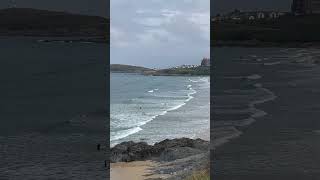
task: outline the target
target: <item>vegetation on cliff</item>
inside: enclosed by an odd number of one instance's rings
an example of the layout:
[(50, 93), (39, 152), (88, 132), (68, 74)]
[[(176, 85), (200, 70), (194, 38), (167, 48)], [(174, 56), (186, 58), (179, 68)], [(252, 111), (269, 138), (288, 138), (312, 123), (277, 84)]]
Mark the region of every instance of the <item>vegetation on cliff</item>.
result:
[(169, 75), (167, 76), (173, 75), (171, 76), (178, 75), (195, 76), (205, 76), (210, 75), (210, 67), (206, 66), (197, 66), (199, 67), (187, 68), (176, 68), (164, 69), (158, 70), (150, 74), (153, 75), (158, 76), (162, 76)]
[(138, 73), (146, 75), (159, 76), (206, 76), (210, 75), (210, 67), (206, 66), (201, 66), (189, 68), (185, 68), (181, 67), (177, 68), (161, 69), (157, 70), (136, 66), (117, 64), (111, 64), (110, 67), (110, 71), (116, 73)]
[(277, 44), (296, 43), (316, 42), (320, 42), (320, 36), (317, 34), (320, 30), (320, 20), (319, 22), (320, 15), (296, 16), (290, 15), (286, 15), (278, 19), (272, 20), (261, 20), (223, 21), (211, 21), (211, 45), (223, 45), (223, 42), (228, 42), (225, 44), (236, 44), (239, 42), (245, 42), (249, 45), (251, 44), (255, 45), (259, 45), (259, 43), (270, 43), (271, 47)]
[(72, 14), (64, 12), (49, 11), (45, 10), (41, 10), (26, 8), (11, 8), (0, 10), (0, 35), (9, 36), (31, 36), (40, 37), (38, 36), (47, 37), (82, 37), (95, 38), (101, 41), (109, 42), (109, 19), (103, 17), (83, 15)]
[(209, 175), (210, 171), (209, 168), (204, 170), (198, 171), (194, 173), (189, 177), (185, 180), (210, 180), (210, 173)]
[(150, 71), (155, 71), (153, 70), (148, 68), (137, 66), (126, 65), (120, 64), (111, 64), (110, 66), (110, 70), (111, 72), (126, 73), (144, 73)]

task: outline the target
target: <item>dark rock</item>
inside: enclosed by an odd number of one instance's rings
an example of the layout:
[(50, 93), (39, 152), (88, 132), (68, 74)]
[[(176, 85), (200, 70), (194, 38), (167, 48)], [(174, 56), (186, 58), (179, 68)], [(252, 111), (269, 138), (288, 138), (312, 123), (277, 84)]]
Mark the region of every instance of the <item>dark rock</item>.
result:
[(121, 143), (112, 148), (111, 147), (110, 160), (112, 162), (126, 162), (144, 160), (156, 157), (161, 159), (159, 160), (168, 161), (172, 161), (178, 159), (184, 158), (189, 156), (198, 154), (202, 152), (208, 151), (209, 146), (209, 142), (199, 139), (193, 140), (195, 139), (184, 138), (179, 139), (173, 139), (171, 140), (167, 139), (158, 143), (153, 146), (149, 145), (144, 142), (140, 142), (136, 143), (131, 141)]
[(179, 139), (168, 140), (168, 139), (165, 140), (155, 144), (154, 147), (156, 151), (161, 152), (166, 149), (170, 148), (181, 147), (189, 147), (197, 149), (203, 149), (207, 148), (209, 143), (208, 142), (201, 139), (195, 139), (197, 140), (186, 138), (181, 138)]
[(132, 141), (128, 141), (130, 142), (124, 142), (115, 146), (114, 148), (111, 148), (110, 157), (110, 161), (113, 162), (127, 162), (139, 160), (143, 160), (149, 158), (152, 154), (152, 146), (148, 145), (147, 143), (143, 142), (136, 143)]
[(189, 147), (177, 147), (175, 148), (169, 148), (164, 150), (160, 155), (160, 161), (173, 161), (179, 159), (185, 158), (186, 157), (191, 156), (202, 153), (204, 152), (201, 150)]

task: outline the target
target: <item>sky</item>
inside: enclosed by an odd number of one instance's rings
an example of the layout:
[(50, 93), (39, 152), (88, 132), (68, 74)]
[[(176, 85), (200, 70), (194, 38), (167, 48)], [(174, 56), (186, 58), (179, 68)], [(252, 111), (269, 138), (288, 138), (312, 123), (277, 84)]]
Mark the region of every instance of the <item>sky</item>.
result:
[[(146, 66), (149, 67), (165, 67), (184, 64), (198, 64), (202, 58), (209, 56), (210, 22), (209, 18), (210, 14), (210, 6), (212, 15), (219, 13), (230, 12), (236, 8), (242, 10), (270, 10), (289, 11), (292, 0), (210, 0), (195, 0), (0, 0), (0, 8), (8, 8), (15, 1), (17, 7), (26, 8), (33, 8), (62, 11), (66, 11), (79, 14), (96, 15), (105, 17), (109, 17), (109, 11), (111, 15), (111, 63), (119, 63)], [(109, 3), (111, 10), (109, 10)]]
[(212, 12), (211, 10), (212, 15), (216, 15), (218, 13), (222, 13), (229, 12), (235, 9), (236, 8), (242, 10), (271, 10), (286, 11), (290, 11), (291, 7), (292, 0), (212, 0), (211, 6)]
[(63, 11), (67, 11), (73, 13), (90, 15), (94, 15), (99, 16), (108, 17), (109, 11), (109, 0), (1, 0), (0, 3), (0, 7), (1, 9), (11, 7), (12, 1), (13, 3), (14, 1), (18, 8), (33, 8), (50, 10)]
[(162, 68), (185, 64), (200, 64), (203, 57), (210, 57), (210, 0), (111, 0), (110, 4), (111, 38), (110, 44), (111, 48), (110, 60), (112, 64), (123, 64), (136, 65), (153, 68)]

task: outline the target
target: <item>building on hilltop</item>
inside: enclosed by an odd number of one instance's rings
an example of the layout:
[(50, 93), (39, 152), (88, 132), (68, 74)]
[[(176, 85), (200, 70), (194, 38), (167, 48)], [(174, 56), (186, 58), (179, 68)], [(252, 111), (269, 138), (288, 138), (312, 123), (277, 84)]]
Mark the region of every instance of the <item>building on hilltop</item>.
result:
[(258, 12), (257, 14), (257, 18), (260, 19), (264, 19), (265, 17), (265, 13), (263, 12)]
[(241, 11), (236, 9), (236, 10), (233, 11), (224, 15), (218, 15), (212, 19), (213, 22), (224, 21), (232, 21), (239, 22), (248, 20), (252, 21), (259, 20), (274, 20), (278, 19), (282, 16), (286, 15), (287, 14), (286, 12), (272, 11)]
[(294, 13), (296, 15), (313, 14), (320, 14), (320, 0), (293, 0), (292, 5), (292, 13)]
[(297, 15), (304, 14), (308, 14), (312, 13), (310, 11), (310, 7), (309, 7), (310, 5), (309, 0), (293, 0), (292, 5), (292, 12)]
[(210, 58), (203, 58), (201, 62), (201, 66), (210, 66), (211, 62), (210, 64)]

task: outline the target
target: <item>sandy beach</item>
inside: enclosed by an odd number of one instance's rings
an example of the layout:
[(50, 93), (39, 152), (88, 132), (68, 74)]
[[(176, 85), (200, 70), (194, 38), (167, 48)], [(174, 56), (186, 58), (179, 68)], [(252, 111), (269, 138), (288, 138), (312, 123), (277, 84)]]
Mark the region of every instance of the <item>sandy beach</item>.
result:
[[(209, 153), (204, 153), (199, 151), (199, 154), (192, 154), (188, 155), (188, 150), (186, 153), (182, 146), (182, 149), (177, 148), (172, 152), (167, 155), (170, 159), (177, 155), (176, 159), (170, 160), (164, 160), (165, 156), (153, 157), (153, 160), (152, 160), (125, 162), (110, 163), (110, 178), (113, 180), (122, 180), (126, 179), (135, 180), (158, 179), (175, 179), (175, 175), (181, 176), (181, 174), (185, 175), (194, 172), (188, 169), (199, 170), (197, 166), (206, 168), (208, 167), (209, 157)], [(209, 133), (209, 129), (207, 129), (197, 135), (206, 141), (209, 141), (210, 134)], [(178, 157), (181, 155), (175, 154), (181, 152), (182, 157), (180, 158)], [(182, 172), (186, 170), (188, 172)], [(168, 149), (170, 153), (171, 150)]]
[(134, 180), (144, 180), (153, 177), (152, 174), (152, 168), (156, 167), (158, 163), (153, 161), (137, 161), (133, 162), (130, 162), (126, 163), (122, 162), (116, 163), (111, 163), (110, 176), (112, 180), (123, 180), (127, 179)]

